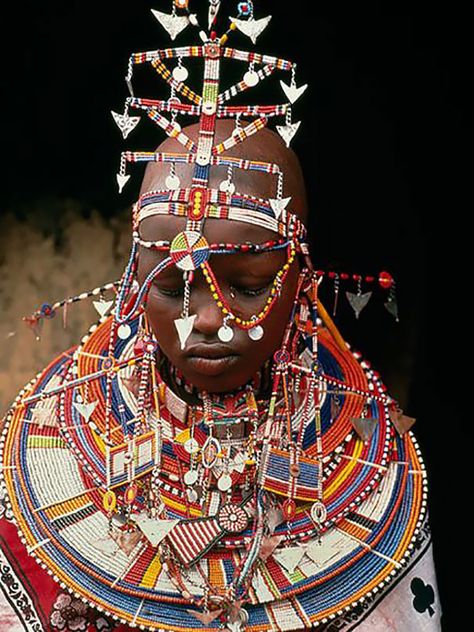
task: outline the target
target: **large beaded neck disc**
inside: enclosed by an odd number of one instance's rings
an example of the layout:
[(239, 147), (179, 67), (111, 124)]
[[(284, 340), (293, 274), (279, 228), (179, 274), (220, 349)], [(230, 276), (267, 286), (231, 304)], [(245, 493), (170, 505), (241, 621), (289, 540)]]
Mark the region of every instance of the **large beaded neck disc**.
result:
[[(3, 480), (17, 527), (29, 552), (61, 585), (109, 615), (133, 627), (152, 630), (209, 630), (229, 627), (218, 600), (249, 560), (258, 540), (259, 549), (249, 571), (245, 588), (236, 584), (236, 603), (243, 594), (238, 629), (260, 632), (271, 630), (294, 630), (317, 625), (378, 596), (407, 565), (425, 518), (425, 476), (417, 447), (410, 431), (400, 435), (391, 424), (384, 385), (358, 354), (341, 351), (327, 331), (321, 328), (319, 342), (323, 467), (315, 467), (319, 439), (311, 422), (304, 429), (301, 441), (303, 452), (296, 472), (284, 449), (259, 450), (260, 434), (267, 417), (266, 402), (256, 402), (254, 458), (235, 441), (221, 442), (224, 466), (211, 467), (205, 503), (188, 491), (195, 483), (196, 461), (215, 458), (209, 446), (210, 430), (203, 411), (187, 406), (156, 376), (160, 418), (150, 418), (147, 426), (135, 425), (140, 389), (134, 386), (134, 376), (144, 359), (136, 354), (138, 319), (131, 320), (129, 339), (119, 340), (110, 356), (111, 318), (103, 318), (78, 348), (60, 356), (20, 393), (8, 416), (2, 438)], [(354, 430), (354, 419), (375, 419), (375, 430), (365, 442)], [(296, 429), (306, 404), (304, 377), (299, 383), (302, 396), (291, 422)], [(159, 516), (148, 510), (150, 488), (161, 497)], [(121, 510), (113, 512), (107, 502), (105, 489), (113, 489)], [(113, 447), (103, 441), (106, 417), (113, 429)], [(234, 401), (234, 417), (248, 413), (248, 404)], [(322, 516), (316, 490), (322, 488), (325, 511)], [(133, 462), (126, 462), (130, 441), (134, 441)], [(370, 411), (365, 411), (367, 394), (371, 395)], [(267, 527), (255, 535), (259, 521)], [(106, 401), (111, 401), (111, 413), (106, 415)], [(208, 584), (214, 587), (211, 599)]]

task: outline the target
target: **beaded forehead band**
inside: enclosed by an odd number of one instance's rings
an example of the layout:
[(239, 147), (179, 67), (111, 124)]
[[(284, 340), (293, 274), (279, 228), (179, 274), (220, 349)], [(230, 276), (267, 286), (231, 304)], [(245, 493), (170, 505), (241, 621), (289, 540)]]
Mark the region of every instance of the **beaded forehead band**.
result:
[[(146, 297), (152, 282), (162, 271), (173, 265), (183, 271), (184, 289), (182, 314), (175, 322), (182, 349), (191, 333), (196, 315), (190, 315), (190, 292), (195, 270), (200, 269), (209, 285), (212, 296), (223, 313), (223, 325), (218, 333), (220, 340), (230, 341), (234, 334), (228, 322), (248, 331), (251, 338), (258, 341), (263, 335), (262, 322), (274, 305), (297, 251), (307, 254), (304, 225), (289, 209), (291, 197), (283, 197), (284, 173), (276, 163), (224, 156), (226, 152), (260, 131), (271, 118), (284, 117), (283, 124), (277, 125), (277, 130), (288, 147), (300, 124), (292, 121), (292, 105), (306, 89), (307, 85), (297, 87), (295, 79), (296, 64), (280, 58), (237, 50), (225, 46), (230, 32), (239, 30), (251, 38), (253, 44), (272, 17), (254, 19), (253, 2), (238, 2), (238, 17), (230, 17), (230, 26), (224, 35), (220, 36), (213, 30), (221, 2), (210, 2), (208, 21), (209, 35), (199, 29), (201, 45), (170, 48), (134, 54), (130, 57), (126, 79), (130, 94), (126, 100), (123, 114), (111, 112), (125, 139), (141, 119), (128, 113), (131, 108), (142, 111), (170, 137), (182, 145), (186, 152), (122, 152), (117, 180), (120, 193), (130, 177), (126, 172), (126, 163), (145, 162), (167, 163), (170, 168), (165, 189), (144, 193), (133, 208), (134, 248), (116, 308), (116, 321), (122, 325), (130, 319)], [(247, 244), (252, 252), (269, 252), (285, 248), (287, 257), (269, 289), (266, 303), (258, 313), (246, 318), (234, 314), (227, 302), (208, 261), (211, 253), (230, 254), (244, 251), (245, 244), (219, 244), (211, 248), (202, 232), (206, 219), (223, 219), (242, 222), (268, 229), (283, 239), (258, 245)], [(258, 84), (277, 70), (291, 72), (290, 83), (280, 82), (287, 100), (282, 104), (229, 106), (228, 101)], [(131, 282), (138, 246), (168, 250), (169, 256), (154, 268), (140, 288), (134, 307), (125, 314), (124, 308)], [(140, 224), (144, 219), (160, 215), (171, 215), (186, 218), (185, 230), (177, 234), (171, 243), (146, 241), (140, 237)], [(132, 82), (134, 67), (148, 63), (170, 87), (170, 94), (167, 100), (135, 98)], [(269, 199), (259, 198), (236, 191), (232, 176), (237, 169), (265, 173), (275, 178), (275, 195)], [(188, 24), (200, 29), (197, 16), (190, 12), (187, 1), (173, 0), (171, 14), (153, 10), (155, 16), (173, 40)], [(221, 66), (224, 59), (240, 61), (249, 64), (242, 79), (224, 91), (220, 91)], [(197, 94), (186, 84), (189, 74), (183, 60), (200, 57), (204, 63), (202, 94)], [(197, 141), (193, 141), (182, 129), (176, 118), (181, 115), (199, 117)], [(215, 138), (218, 119), (234, 119), (236, 125), (229, 137), (218, 143)], [(183, 188), (176, 172), (177, 163), (193, 166), (191, 186)], [(211, 167), (226, 167), (227, 176), (216, 190), (209, 188)], [(164, 60), (173, 60), (177, 62), (173, 70), (169, 70)], [(242, 125), (242, 118), (253, 120)]]

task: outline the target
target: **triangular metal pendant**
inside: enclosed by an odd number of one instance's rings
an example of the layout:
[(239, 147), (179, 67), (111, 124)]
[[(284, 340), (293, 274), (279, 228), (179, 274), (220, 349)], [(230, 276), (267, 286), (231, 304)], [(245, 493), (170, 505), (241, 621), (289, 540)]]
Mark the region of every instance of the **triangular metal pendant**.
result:
[(356, 318), (358, 318), (361, 312), (367, 304), (371, 297), (372, 293), (371, 291), (361, 294), (357, 294), (346, 291), (346, 296), (349, 302), (355, 313)]
[(91, 416), (96, 407), (98, 402), (94, 400), (94, 402), (87, 403), (77, 402), (73, 402), (74, 407), (84, 419), (87, 424)]
[(231, 22), (235, 23), (235, 24), (239, 30), (250, 38), (253, 44), (256, 44), (257, 38), (263, 31), (267, 26), (270, 21), (272, 16), (271, 15), (256, 20), (252, 18), (245, 20), (237, 18), (230, 17)]
[(140, 117), (129, 117), (128, 113), (122, 114), (111, 111), (111, 113), (117, 125), (122, 133), (124, 139), (128, 138), (127, 137), (140, 121)]
[(157, 10), (151, 9), (152, 12), (155, 17), (163, 27), (167, 31), (173, 41), (177, 36), (177, 35), (183, 31), (189, 23), (189, 20), (187, 16), (178, 16), (161, 12)]
[(286, 208), (291, 199), (291, 195), (290, 197), (278, 199), (269, 199), (269, 202), (273, 211), (275, 215), (276, 219), (279, 219), (283, 210), (286, 210)]
[(93, 301), (93, 305), (96, 310), (101, 317), (104, 317), (108, 311), (109, 311), (112, 306), (114, 302), (113, 300), (108, 301), (102, 300), (98, 300), (100, 301)]
[(223, 611), (221, 608), (217, 610), (213, 610), (208, 612), (203, 612), (191, 610), (186, 611), (204, 624), (207, 625), (217, 618)]
[(396, 300), (395, 298), (391, 298), (384, 303), (384, 306), (390, 314), (394, 317), (397, 322), (399, 321), (398, 309), (398, 305)]
[(175, 319), (174, 323), (177, 330), (181, 346), (181, 350), (184, 350), (187, 340), (192, 332), (196, 315), (194, 315), (183, 318)]
[(122, 551), (128, 556), (132, 553), (138, 543), (143, 537), (142, 533), (137, 531), (133, 532), (123, 532), (119, 530), (113, 530), (110, 535), (111, 539), (115, 542)]
[(298, 100), (308, 87), (308, 84), (304, 84), (298, 88), (295, 83), (292, 82), (290, 85), (286, 84), (283, 80), (280, 80), (280, 84), (284, 92), (288, 99), (292, 104)]
[(130, 175), (123, 175), (118, 173), (116, 176), (117, 181), (119, 188), (119, 193), (122, 193), (122, 191), (124, 187), (128, 181), (130, 177)]
[(277, 126), (277, 130), (280, 135), (283, 139), (289, 148), (291, 141), (298, 130), (298, 129), (302, 121), (297, 121), (297, 122), (285, 125)]
[(167, 520), (156, 520), (151, 518), (141, 517), (137, 516), (135, 519), (140, 530), (154, 548), (155, 548), (167, 535), (179, 521), (179, 519)]
[(351, 422), (354, 428), (361, 439), (365, 442), (369, 441), (373, 435), (377, 425), (378, 421), (377, 419), (368, 417), (364, 417), (360, 418), (352, 418)]
[(289, 547), (275, 551), (273, 555), (277, 562), (290, 573), (293, 573), (296, 568), (301, 561), (305, 554), (305, 547), (301, 546), (297, 546), (293, 547)]
[(416, 420), (415, 418), (405, 415), (402, 410), (397, 410), (391, 409), (389, 415), (392, 423), (395, 428), (400, 436), (402, 436), (415, 424)]

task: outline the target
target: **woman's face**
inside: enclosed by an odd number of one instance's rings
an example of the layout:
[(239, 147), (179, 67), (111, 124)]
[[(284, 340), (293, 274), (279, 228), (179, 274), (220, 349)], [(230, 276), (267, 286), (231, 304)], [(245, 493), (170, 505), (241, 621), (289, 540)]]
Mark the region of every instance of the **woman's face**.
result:
[[(185, 378), (198, 389), (210, 392), (224, 392), (232, 390), (247, 383), (280, 346), (295, 298), (300, 264), (295, 258), (273, 308), (262, 324), (264, 335), (259, 341), (250, 340), (248, 332), (230, 324), (235, 334), (230, 342), (221, 342), (217, 333), (223, 322), (223, 314), (212, 297), (208, 284), (199, 270), (195, 273), (191, 288), (189, 315), (196, 315), (192, 331), (182, 351), (174, 320), (180, 318), (183, 305), (183, 272), (173, 265), (156, 277), (149, 292), (146, 304), (146, 314), (161, 349), (173, 366), (180, 370)], [(259, 313), (265, 304), (277, 273), (286, 262), (286, 251), (254, 254), (211, 255), (209, 262), (223, 294), (233, 313), (245, 320)], [(275, 234), (265, 229), (234, 221), (209, 219), (205, 223), (203, 233), (209, 243), (260, 243), (276, 238)], [(185, 220), (181, 218), (157, 216), (145, 219), (140, 226), (140, 236), (146, 240), (171, 240), (185, 228)], [(167, 254), (140, 247), (138, 263), (138, 280), (141, 285), (147, 275)]]

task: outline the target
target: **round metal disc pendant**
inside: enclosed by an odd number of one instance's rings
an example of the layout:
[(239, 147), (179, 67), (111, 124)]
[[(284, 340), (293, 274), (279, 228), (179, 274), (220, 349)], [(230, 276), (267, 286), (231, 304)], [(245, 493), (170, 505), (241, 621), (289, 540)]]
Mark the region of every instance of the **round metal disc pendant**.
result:
[(231, 488), (232, 484), (232, 478), (230, 474), (224, 473), (219, 477), (218, 482), (218, 486), (219, 490), (223, 491), (227, 491)]
[(174, 79), (179, 82), (184, 82), (188, 78), (189, 74), (187, 69), (183, 66), (178, 66), (173, 69), (173, 70), (172, 74)]
[(232, 195), (235, 191), (235, 187), (234, 183), (229, 181), (230, 180), (224, 180), (220, 183), (219, 187), (219, 191), (226, 192)]
[(255, 341), (259, 341), (263, 336), (264, 334), (264, 330), (262, 326), (258, 325), (248, 330), (248, 334), (251, 340)]
[(189, 454), (193, 454), (200, 450), (199, 443), (194, 439), (188, 439), (184, 444), (184, 448)]
[(187, 496), (189, 501), (191, 502), (195, 502), (198, 500), (198, 496), (197, 492), (193, 489), (192, 488), (188, 488), (187, 491)]
[(125, 340), (129, 338), (131, 334), (131, 329), (129, 325), (127, 324), (123, 324), (121, 325), (120, 325), (117, 331), (117, 334), (120, 339)]
[(217, 333), (219, 339), (223, 342), (229, 342), (233, 339), (234, 335), (234, 332), (232, 328), (228, 326), (224, 325), (222, 325), (219, 329)]
[(165, 181), (166, 187), (171, 190), (174, 190), (179, 188), (180, 184), (180, 180), (178, 176), (174, 175), (168, 175)]
[(217, 517), (220, 526), (227, 531), (233, 533), (237, 533), (243, 531), (247, 526), (249, 519), (247, 514), (242, 507), (233, 503), (227, 503), (219, 511)]
[(184, 477), (184, 481), (186, 485), (192, 485), (196, 482), (198, 478), (198, 474), (197, 470), (190, 470), (185, 473)]
[(183, 270), (188, 271), (197, 269), (201, 264), (206, 262), (209, 257), (209, 245), (207, 241), (201, 233), (193, 231), (183, 231), (176, 236), (171, 243), (169, 253), (172, 260), (177, 267)]
[(259, 82), (259, 77), (257, 72), (253, 71), (247, 71), (244, 76), (244, 82), (248, 85), (246, 86), (252, 87), (258, 84)]

